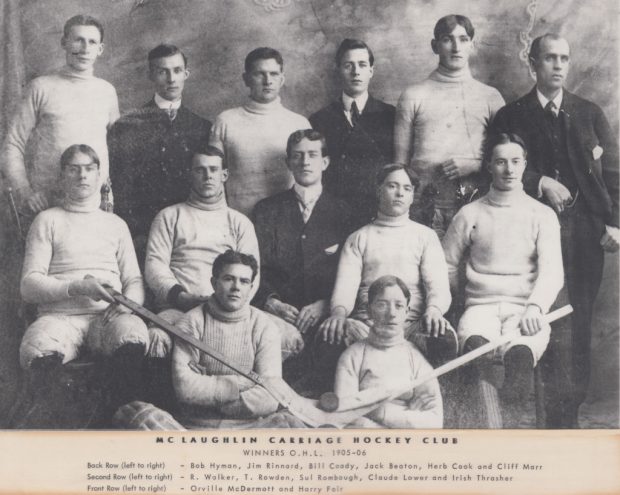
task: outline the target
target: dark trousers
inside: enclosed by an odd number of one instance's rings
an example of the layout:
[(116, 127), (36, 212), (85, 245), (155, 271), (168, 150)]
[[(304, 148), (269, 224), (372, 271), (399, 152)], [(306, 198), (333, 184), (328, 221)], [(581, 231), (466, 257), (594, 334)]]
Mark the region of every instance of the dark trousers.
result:
[(592, 312), (594, 303), (601, 283), (604, 258), (604, 253), (600, 243), (605, 227), (601, 218), (592, 214), (582, 198), (578, 198), (574, 206), (566, 209), (559, 216), (561, 229), (562, 252), (565, 275), (565, 285), (553, 307), (559, 307), (569, 302), (573, 307), (573, 314), (552, 324), (552, 334), (547, 353), (543, 359), (543, 369), (547, 402), (547, 427), (558, 428), (575, 426), (578, 406), (586, 397), (590, 373), (590, 347)]

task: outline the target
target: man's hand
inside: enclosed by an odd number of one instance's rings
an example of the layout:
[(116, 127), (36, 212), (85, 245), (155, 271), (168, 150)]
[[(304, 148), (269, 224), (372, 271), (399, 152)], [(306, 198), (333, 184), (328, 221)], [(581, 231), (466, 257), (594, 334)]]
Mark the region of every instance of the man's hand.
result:
[(425, 331), (433, 337), (438, 337), (445, 334), (446, 329), (450, 326), (449, 322), (444, 318), (440, 310), (435, 306), (428, 306), (428, 307), (423, 316), (423, 320)]
[(324, 318), (328, 313), (329, 306), (327, 300), (322, 299), (303, 307), (299, 312), (295, 324), (302, 334), (306, 332)]
[(49, 206), (46, 196), (41, 192), (35, 192), (30, 189), (27, 189), (20, 193), (22, 209), (27, 213), (31, 213), (35, 214), (39, 212), (48, 208)]
[(536, 334), (542, 330), (543, 326), (543, 315), (540, 307), (534, 304), (529, 304), (526, 308), (521, 318), (519, 325), (522, 336), (523, 335), (531, 336)]
[(109, 305), (103, 313), (102, 317), (102, 321), (103, 325), (107, 325), (110, 322), (115, 318), (123, 314), (131, 314), (131, 310), (117, 303)]
[(331, 315), (320, 326), (317, 335), (321, 336), (324, 342), (327, 342), (331, 344), (339, 344), (343, 339), (345, 331), (346, 313), (346, 308), (339, 306), (332, 310)]
[(185, 312), (190, 310), (206, 301), (208, 298), (204, 296), (200, 296), (190, 293), (186, 291), (181, 291), (178, 295), (176, 304), (177, 308)]
[(471, 175), (471, 174), (479, 171), (481, 166), (481, 160), (468, 158), (462, 158), (458, 157), (456, 158), (452, 158), (444, 162), (440, 163), (439, 167), (445, 178), (452, 180), (456, 180)]
[(299, 311), (295, 307), (288, 304), (282, 302), (274, 297), (267, 298), (264, 308), (266, 311), (281, 318), (290, 324), (295, 325), (299, 315)]
[(604, 250), (612, 253), (617, 252), (620, 246), (620, 229), (606, 224), (606, 230), (601, 239), (600, 243)]
[(552, 207), (557, 213), (561, 213), (567, 205), (571, 203), (573, 199), (571, 193), (564, 185), (550, 177), (544, 176), (541, 178), (540, 185), (541, 191)]
[(103, 300), (111, 303), (115, 302), (112, 296), (107, 292), (105, 286), (111, 287), (111, 283), (106, 280), (93, 277), (89, 277), (81, 280), (75, 280), (70, 283), (68, 292), (70, 296), (86, 296), (96, 301)]

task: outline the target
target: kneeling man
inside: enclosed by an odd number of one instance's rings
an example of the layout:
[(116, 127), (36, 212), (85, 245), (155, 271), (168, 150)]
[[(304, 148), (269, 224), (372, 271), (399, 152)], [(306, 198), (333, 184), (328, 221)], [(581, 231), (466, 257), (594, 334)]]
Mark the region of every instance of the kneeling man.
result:
[[(99, 157), (89, 145), (77, 144), (66, 149), (60, 159), (61, 181), (65, 196), (63, 206), (45, 210), (35, 218), (28, 235), (21, 284), (21, 294), (26, 302), (37, 304), (39, 317), (26, 331), (20, 347), (20, 364), (25, 369), (44, 369), (76, 359), (83, 347), (96, 354), (123, 356), (127, 364), (140, 361), (149, 342), (147, 329), (143, 321), (122, 306), (108, 304), (113, 301), (103, 285), (111, 286), (136, 302), (142, 303), (144, 298), (143, 283), (128, 227), (120, 218), (99, 208), (101, 199), (101, 178)], [(128, 380), (137, 379), (137, 368), (135, 373), (123, 380), (119, 385), (129, 386)]]
[(460, 319), (457, 332), (464, 353), (509, 332), (516, 337), (498, 350), (505, 364), (505, 379), (499, 395), (507, 404), (504, 411), (513, 411), (526, 400), (533, 382), (533, 368), (546, 349), (550, 335), (550, 327), (542, 318), (550, 308), (563, 284), (563, 273), (559, 223), (552, 209), (527, 195), (523, 190), (522, 176), (526, 166), (526, 148), (521, 138), (513, 134), (500, 134), (490, 141), (488, 168), (493, 178), (489, 194), (471, 204), (463, 207), (454, 218), (443, 241), (452, 289), (458, 288), (458, 266), (463, 258), (466, 262), (465, 311)]

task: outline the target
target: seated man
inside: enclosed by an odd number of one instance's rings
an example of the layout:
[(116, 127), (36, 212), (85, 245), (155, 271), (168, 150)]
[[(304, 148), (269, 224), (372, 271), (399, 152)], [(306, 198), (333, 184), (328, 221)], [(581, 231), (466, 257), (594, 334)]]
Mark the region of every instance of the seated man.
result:
[[(279, 404), (267, 391), (186, 342), (176, 339), (172, 358), (173, 385), (179, 405), (178, 423), (165, 412), (148, 404), (135, 402), (120, 409), (116, 416), (117, 422), (126, 427), (141, 429), (225, 428), (274, 427), (304, 427), (302, 423), (286, 413), (276, 413)], [(191, 310), (177, 322), (177, 326), (186, 333), (203, 342), (236, 364), (246, 373), (254, 372), (267, 379), (281, 377), (280, 343), (278, 331), (266, 314), (248, 304), (258, 270), (258, 263), (253, 256), (229, 250), (215, 258), (213, 265), (213, 275), (210, 279), (214, 292), (205, 303)]]
[[(258, 244), (253, 226), (248, 218), (227, 206), (224, 190), (224, 184), (228, 177), (228, 169), (224, 167), (222, 153), (211, 147), (195, 152), (192, 160), (191, 175), (191, 191), (188, 201), (164, 208), (155, 218), (150, 231), (145, 260), (145, 276), (148, 286), (154, 293), (157, 306), (165, 311), (160, 315), (172, 323), (176, 322), (183, 313), (201, 304), (212, 294), (213, 288), (210, 283), (213, 262), (217, 256), (230, 249), (251, 254), (258, 260)], [(162, 330), (151, 328), (151, 355), (163, 358), (169, 354), (172, 344), (170, 337)], [(283, 339), (283, 350), (286, 356), (296, 351), (301, 338), (293, 328), (290, 341)]]
[[(404, 338), (404, 328), (411, 294), (405, 283), (398, 277), (388, 275), (381, 277), (372, 283), (368, 291), (368, 309), (373, 322), (367, 338), (353, 344), (345, 350), (339, 360), (336, 372), (334, 391), (338, 396), (343, 397), (354, 395), (360, 391), (373, 388), (404, 390), (415, 380), (432, 372), (432, 368), (415, 346)], [(438, 380), (434, 378), (413, 389), (409, 389), (397, 398), (384, 404), (367, 415), (347, 426), (351, 428), (443, 428), (443, 413), (442, 400)]]
[[(377, 175), (377, 191), (379, 208), (376, 220), (350, 235), (345, 243), (340, 258), (336, 280), (331, 302), (331, 316), (321, 324), (319, 332), (324, 341), (334, 345), (343, 342), (347, 345), (367, 337), (371, 319), (368, 313), (368, 288), (373, 281), (382, 276), (397, 273), (404, 281), (411, 293), (405, 330), (405, 337), (414, 341), (425, 353), (428, 339), (424, 336), (441, 337), (428, 340), (431, 347), (438, 345), (449, 354), (435, 358), (442, 359), (456, 354), (456, 338), (453, 330), (442, 315), (448, 310), (451, 300), (447, 267), (437, 235), (431, 229), (409, 219), (409, 209), (413, 201), (415, 181), (404, 167), (397, 165), (386, 165)], [(436, 350), (427, 349), (432, 355)], [(452, 349), (444, 348), (447, 343)]]
[(20, 348), (20, 364), (25, 369), (40, 370), (40, 379), (44, 381), (52, 378), (48, 368), (76, 359), (84, 346), (91, 352), (115, 357), (120, 362), (112, 366), (113, 372), (126, 375), (117, 381), (120, 402), (131, 399), (138, 385), (139, 372), (131, 366), (139, 364), (149, 342), (147, 329), (143, 321), (122, 306), (107, 304), (113, 301), (103, 285), (111, 286), (140, 304), (144, 297), (143, 283), (127, 225), (118, 217), (99, 209), (101, 181), (99, 157), (89, 145), (78, 144), (67, 148), (60, 158), (61, 182), (65, 195), (63, 206), (46, 210), (37, 215), (28, 233), (21, 285), (22, 296), (26, 302), (37, 304), (39, 317), (25, 332)]
[[(563, 274), (559, 223), (552, 209), (527, 195), (523, 190), (522, 176), (526, 166), (526, 148), (521, 138), (513, 134), (499, 134), (490, 143), (488, 168), (492, 177), (491, 191), (482, 198), (464, 207), (454, 218), (444, 239), (444, 247), (449, 268), (451, 287), (458, 288), (458, 266), (463, 258), (466, 262), (465, 311), (460, 319), (457, 332), (464, 353), (509, 332), (516, 338), (496, 351), (504, 359), (505, 377), (499, 396), (506, 402), (505, 413), (514, 413), (515, 417), (505, 420), (505, 427), (513, 427), (533, 384), (533, 368), (547, 347), (550, 335), (550, 327), (543, 319), (543, 315), (549, 310), (563, 284)], [(470, 372), (478, 372), (475, 365)]]
[(352, 230), (352, 212), (346, 203), (323, 191), (321, 180), (323, 172), (329, 164), (325, 139), (320, 133), (311, 129), (296, 131), (290, 135), (287, 145), (287, 164), (295, 179), (293, 188), (260, 201), (254, 209), (253, 216), (261, 254), (261, 284), (254, 301), (255, 305), (295, 326), (303, 334), (317, 327), (329, 313), (329, 302), (334, 282), (340, 245)]

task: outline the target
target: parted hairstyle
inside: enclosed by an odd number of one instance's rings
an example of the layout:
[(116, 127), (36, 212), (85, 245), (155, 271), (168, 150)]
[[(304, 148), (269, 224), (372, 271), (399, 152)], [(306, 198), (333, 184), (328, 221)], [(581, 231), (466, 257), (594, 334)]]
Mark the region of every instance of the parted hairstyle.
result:
[(443, 17), (438, 20), (434, 28), (434, 39), (438, 40), (443, 36), (450, 33), (459, 25), (463, 26), (468, 36), (473, 40), (475, 32), (473, 25), (468, 17), (461, 15), (452, 14)]
[(485, 141), (484, 150), (484, 163), (490, 163), (494, 149), (499, 145), (514, 143), (522, 147), (524, 159), (527, 159), (527, 149), (524, 141), (519, 135), (512, 133), (496, 133), (488, 136)]
[(152, 62), (157, 59), (168, 57), (178, 54), (181, 54), (183, 59), (185, 68), (187, 67), (188, 60), (184, 53), (175, 45), (162, 43), (157, 46), (149, 51), (147, 58), (149, 65), (149, 69), (153, 68), (152, 67)]
[(377, 172), (376, 179), (376, 185), (377, 187), (381, 186), (388, 176), (392, 173), (396, 171), (401, 170), (405, 172), (409, 178), (415, 190), (419, 185), (419, 181), (418, 177), (413, 174), (409, 169), (399, 164), (386, 164)]
[(546, 33), (538, 37), (533, 40), (529, 52), (529, 58), (533, 60), (538, 60), (540, 53), (540, 47), (543, 40), (547, 39), (556, 41), (564, 38), (558, 34), (554, 33)]
[(313, 129), (301, 129), (293, 132), (288, 138), (286, 147), (286, 151), (287, 157), (291, 158), (290, 157), (293, 145), (294, 145), (300, 142), (304, 139), (307, 139), (311, 141), (321, 141), (321, 152), (323, 157), (328, 155), (328, 152), (326, 140), (322, 133)]
[(87, 15), (76, 15), (67, 20), (63, 28), (63, 38), (68, 38), (70, 31), (73, 26), (93, 26), (97, 28), (100, 34), (100, 42), (103, 42), (104, 38), (104, 29), (102, 24), (98, 20), (91, 16)]
[(84, 144), (74, 144), (67, 148), (62, 154), (60, 158), (60, 165), (62, 170), (69, 164), (74, 155), (78, 153), (82, 153), (90, 157), (93, 163), (97, 165), (98, 168), (100, 168), (100, 160), (97, 154), (93, 148), (88, 145)]
[(225, 266), (236, 264), (242, 264), (250, 267), (252, 271), (252, 282), (255, 279), (258, 272), (258, 265), (257, 261), (253, 255), (241, 253), (241, 252), (229, 249), (215, 258), (212, 268), (212, 274), (215, 279), (219, 277)]
[(275, 59), (279, 65), (282, 72), (283, 70), (283, 58), (279, 51), (269, 47), (260, 47), (251, 51), (246, 57), (244, 63), (244, 69), (246, 73), (250, 73), (253, 68), (253, 64), (258, 60)]
[(390, 275), (385, 275), (375, 280), (370, 286), (368, 290), (368, 304), (370, 305), (387, 287), (398, 286), (403, 293), (408, 305), (411, 297), (409, 289), (402, 279), (396, 276)]
[(368, 45), (364, 41), (357, 39), (344, 39), (338, 48), (336, 54), (335, 59), (337, 66), (339, 66), (345, 53), (348, 51), (356, 49), (366, 49), (368, 53), (370, 66), (374, 66), (374, 56), (372, 51)]

